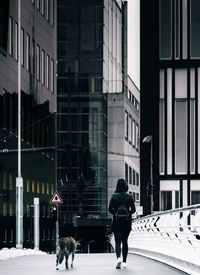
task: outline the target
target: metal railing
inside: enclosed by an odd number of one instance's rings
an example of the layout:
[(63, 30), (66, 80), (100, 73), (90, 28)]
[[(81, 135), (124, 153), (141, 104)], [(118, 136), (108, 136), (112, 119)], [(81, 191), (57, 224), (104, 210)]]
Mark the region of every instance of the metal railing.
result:
[[(132, 230), (129, 237), (129, 252), (152, 258), (170, 265), (190, 274), (200, 274), (200, 204), (187, 207), (158, 213), (134, 220), (132, 224)], [(114, 240), (112, 237), (111, 243), (114, 248)]]
[(164, 262), (191, 274), (200, 274), (200, 204), (182, 208), (158, 213), (137, 219), (132, 224), (132, 230), (129, 237), (129, 251), (135, 253), (143, 255)]

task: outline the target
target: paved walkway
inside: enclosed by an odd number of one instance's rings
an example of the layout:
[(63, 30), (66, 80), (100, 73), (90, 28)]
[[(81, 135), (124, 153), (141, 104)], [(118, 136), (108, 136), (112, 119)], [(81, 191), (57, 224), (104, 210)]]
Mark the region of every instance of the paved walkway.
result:
[[(177, 275), (186, 274), (171, 267), (166, 265), (144, 257), (136, 255), (130, 254), (128, 256), (128, 268), (119, 270), (115, 268), (115, 255), (112, 253), (108, 254), (75, 254), (74, 267), (67, 270), (66, 270), (63, 262), (58, 271), (55, 267), (55, 263), (56, 255), (45, 255), (37, 256), (39, 255), (17, 257), (17, 258), (7, 260), (3, 261), (0, 261), (0, 274), (5, 275), (54, 275), (65, 274), (69, 273), (71, 275), (114, 275), (122, 273), (128, 275)], [(69, 260), (69, 264), (71, 260), (71, 255)]]

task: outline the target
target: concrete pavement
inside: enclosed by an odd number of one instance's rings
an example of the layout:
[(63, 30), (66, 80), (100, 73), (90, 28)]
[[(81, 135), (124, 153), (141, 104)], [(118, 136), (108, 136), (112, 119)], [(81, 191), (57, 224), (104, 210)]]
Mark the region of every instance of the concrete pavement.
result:
[[(11, 259), (4, 261), (0, 261), (0, 275), (57, 275), (61, 274), (80, 275), (116, 275), (122, 273), (128, 275), (177, 275), (186, 274), (169, 266), (141, 256), (130, 254), (128, 256), (128, 267), (125, 269), (121, 269), (119, 270), (115, 268), (115, 263), (116, 261), (115, 256), (112, 252), (107, 254), (76, 254), (74, 262), (74, 268), (65, 269), (64, 263), (61, 265), (59, 270), (56, 270), (55, 264), (56, 256), (54, 255), (40, 255), (24, 256)], [(71, 263), (71, 255), (68, 262)]]

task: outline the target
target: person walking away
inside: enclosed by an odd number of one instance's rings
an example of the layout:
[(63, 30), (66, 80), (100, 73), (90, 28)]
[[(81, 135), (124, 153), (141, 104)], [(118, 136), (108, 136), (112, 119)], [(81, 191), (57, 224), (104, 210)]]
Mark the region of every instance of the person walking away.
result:
[[(121, 266), (124, 268), (128, 265), (126, 263), (128, 251), (128, 237), (131, 231), (132, 215), (136, 211), (134, 201), (132, 196), (128, 193), (127, 194), (128, 189), (128, 185), (124, 179), (118, 179), (115, 192), (112, 196), (109, 203), (109, 211), (113, 216), (112, 222), (111, 229), (114, 235), (115, 243), (115, 251), (117, 259), (116, 268), (120, 270)], [(121, 257), (121, 251), (122, 253), (122, 260)]]

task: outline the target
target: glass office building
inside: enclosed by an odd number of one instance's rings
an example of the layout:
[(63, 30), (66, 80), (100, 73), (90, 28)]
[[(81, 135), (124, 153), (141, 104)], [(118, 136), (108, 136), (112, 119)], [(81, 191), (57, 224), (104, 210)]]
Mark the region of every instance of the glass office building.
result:
[(60, 208), (60, 215), (61, 225), (72, 224), (82, 226), (98, 225), (105, 226), (107, 223), (107, 188), (107, 97), (107, 93), (122, 92), (123, 84), (123, 75), (126, 69), (125, 62), (125, 50), (123, 33), (125, 33), (123, 21), (125, 21), (125, 14), (124, 12), (126, 5), (119, 1), (109, 0), (58, 0), (58, 102), (58, 114), (57, 118), (58, 124), (57, 130), (58, 152), (58, 162), (57, 169), (59, 190), (65, 203)]
[[(51, 219), (50, 206), (49, 202), (55, 190), (54, 148), (54, 114), (56, 110), (56, 89), (57, 85), (56, 70), (56, 61), (57, 57), (56, 44), (56, 25), (57, 19), (56, 14), (57, 4), (57, 0), (39, 1), (21, 1), (21, 28), (19, 31), (18, 2), (20, 1), (4, 0), (0, 2), (0, 37), (0, 222), (1, 226), (0, 231), (0, 249), (4, 247), (12, 247), (16, 245), (16, 178), (18, 174), (18, 79), (18, 62), (20, 57), (21, 65), (21, 167), (23, 182), (23, 247), (28, 248), (33, 248), (34, 244), (34, 237), (33, 206), (35, 197), (39, 198), (40, 206), (40, 250), (53, 251), (55, 248), (55, 226)], [(20, 36), (20, 56), (18, 50)]]

